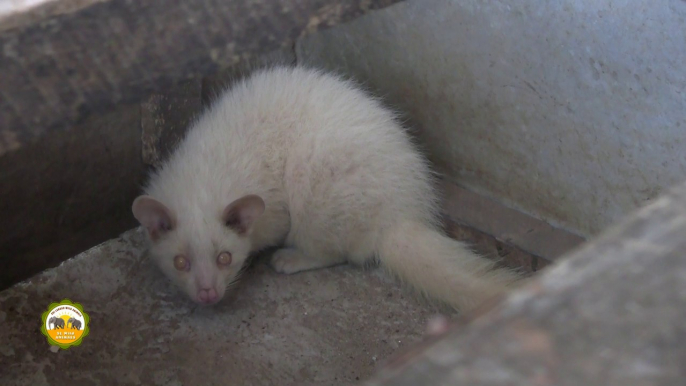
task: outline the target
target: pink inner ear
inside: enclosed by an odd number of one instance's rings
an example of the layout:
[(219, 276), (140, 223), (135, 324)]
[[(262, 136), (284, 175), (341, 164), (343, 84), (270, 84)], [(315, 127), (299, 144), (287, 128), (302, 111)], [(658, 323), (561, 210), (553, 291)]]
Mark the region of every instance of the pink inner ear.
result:
[(247, 234), (255, 220), (260, 216), (261, 216), (265, 209), (265, 203), (258, 195), (248, 195), (234, 201), (225, 208), (222, 215), (222, 219), (227, 226), (235, 230), (237, 233), (242, 235)]
[(175, 227), (174, 219), (169, 209), (164, 204), (149, 196), (141, 196), (135, 199), (132, 208), (132, 212), (141, 225), (145, 227), (150, 235), (151, 239), (156, 240), (162, 235)]

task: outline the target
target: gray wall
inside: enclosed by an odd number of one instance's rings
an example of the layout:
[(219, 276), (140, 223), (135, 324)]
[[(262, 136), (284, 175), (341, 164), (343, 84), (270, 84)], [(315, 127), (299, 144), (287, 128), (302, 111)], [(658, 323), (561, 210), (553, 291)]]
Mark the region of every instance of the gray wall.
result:
[(136, 222), (131, 213), (131, 202), (139, 192), (146, 168), (141, 159), (140, 105), (123, 104), (106, 113), (94, 115), (68, 130), (56, 130), (37, 141), (0, 157), (0, 212), (4, 216), (0, 226), (0, 290), (43, 270), (56, 265), (75, 254), (113, 237), (135, 226)]
[(409, 0), (340, 27), (302, 39), (297, 46), (298, 61), (339, 70), (363, 81), (392, 105), (407, 113), (434, 162), (459, 184), (569, 230), (588, 237), (686, 177), (686, 21), (686, 2), (679, 0), (563, 0), (557, 1), (525, 0), (514, 2), (487, 0)]

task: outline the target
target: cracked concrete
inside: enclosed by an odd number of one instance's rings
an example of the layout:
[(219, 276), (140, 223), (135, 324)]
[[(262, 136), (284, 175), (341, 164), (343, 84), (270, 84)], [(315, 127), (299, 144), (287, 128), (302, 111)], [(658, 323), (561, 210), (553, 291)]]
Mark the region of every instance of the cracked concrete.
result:
[[(350, 384), (367, 378), (377, 366), (398, 350), (420, 340), (427, 320), (438, 310), (419, 301), (380, 270), (365, 270), (344, 266), (287, 276), (276, 274), (260, 260), (234, 294), (215, 307), (208, 308), (195, 305), (178, 292), (143, 254), (143, 235), (136, 229), (83, 253), (50, 270), (0, 293), (0, 385), (175, 385)], [(41, 314), (49, 304), (64, 298), (81, 303), (91, 319), (90, 332), (81, 345), (64, 350), (52, 350), (40, 330)]]

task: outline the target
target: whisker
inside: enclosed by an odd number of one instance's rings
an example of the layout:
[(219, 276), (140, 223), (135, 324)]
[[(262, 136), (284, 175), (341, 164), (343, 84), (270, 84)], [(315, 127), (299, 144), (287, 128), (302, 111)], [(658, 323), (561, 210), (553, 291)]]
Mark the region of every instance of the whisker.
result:
[(225, 289), (227, 289), (237, 284), (242, 278), (244, 271), (245, 270), (240, 270), (231, 282), (228, 283)]
[(241, 280), (243, 276), (252, 266), (253, 256), (249, 256), (247, 260), (239, 270), (233, 280), (226, 285), (225, 290), (236, 285)]

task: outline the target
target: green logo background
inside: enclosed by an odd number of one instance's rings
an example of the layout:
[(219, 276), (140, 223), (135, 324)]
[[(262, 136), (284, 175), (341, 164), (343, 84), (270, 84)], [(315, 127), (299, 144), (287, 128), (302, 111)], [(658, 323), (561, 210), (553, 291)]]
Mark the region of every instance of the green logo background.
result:
[[(58, 303), (51, 303), (48, 307), (46, 311), (42, 315), (42, 320), (41, 331), (47, 338), (48, 343), (53, 346), (58, 346), (63, 349), (67, 349), (72, 346), (79, 346), (84, 338), (89, 334), (89, 323), (90, 319), (87, 313), (85, 313), (81, 304), (72, 302), (68, 299), (65, 299)], [(85, 324), (82, 336), (77, 340), (73, 342), (69, 343), (61, 343), (57, 342), (51, 338), (47, 332), (46, 327), (46, 321), (50, 311), (57, 307), (63, 305), (67, 305), (72, 306), (78, 309), (81, 313), (83, 315)]]

